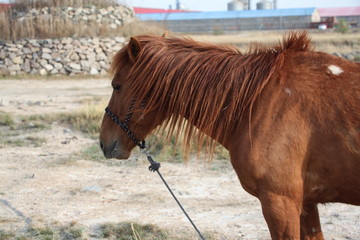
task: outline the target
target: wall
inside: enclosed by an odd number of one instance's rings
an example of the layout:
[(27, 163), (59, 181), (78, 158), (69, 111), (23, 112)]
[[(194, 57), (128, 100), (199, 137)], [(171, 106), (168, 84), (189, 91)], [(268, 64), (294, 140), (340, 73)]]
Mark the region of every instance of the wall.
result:
[(27, 39), (16, 41), (0, 42), (0, 75), (38, 74), (43, 75), (57, 74), (66, 75), (84, 74), (97, 75), (102, 75), (107, 73), (112, 56), (124, 45), (127, 39), (120, 37), (115, 38), (87, 38), (75, 39), (71, 38), (55, 39), (46, 39), (42, 40), (36, 39)]

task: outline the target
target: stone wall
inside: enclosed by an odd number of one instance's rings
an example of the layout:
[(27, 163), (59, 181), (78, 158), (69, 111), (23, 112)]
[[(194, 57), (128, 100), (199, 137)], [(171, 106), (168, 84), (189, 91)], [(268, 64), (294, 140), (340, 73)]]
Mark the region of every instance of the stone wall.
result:
[(75, 39), (71, 38), (38, 40), (34, 39), (27, 39), (16, 41), (0, 42), (0, 75), (10, 75), (33, 74), (48, 75), (52, 74), (69, 75), (82, 74), (99, 75), (106, 74), (113, 56), (116, 52), (122, 48), (126, 41), (125, 38), (119, 37), (117, 38), (87, 38)]

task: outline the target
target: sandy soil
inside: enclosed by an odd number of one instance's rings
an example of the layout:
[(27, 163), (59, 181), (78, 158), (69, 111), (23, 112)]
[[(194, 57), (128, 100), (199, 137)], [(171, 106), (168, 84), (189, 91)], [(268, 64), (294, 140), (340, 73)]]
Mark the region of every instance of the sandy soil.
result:
[[(48, 139), (41, 147), (10, 147), (0, 148), (0, 230), (22, 231), (31, 224), (47, 224), (76, 222), (86, 227), (89, 233), (89, 239), (96, 238), (95, 229), (100, 223), (128, 221), (147, 224), (152, 223), (168, 230), (175, 236), (183, 236), (187, 239), (197, 239), (196, 234), (156, 174), (147, 170), (148, 164), (142, 156), (136, 154), (126, 161), (104, 161), (74, 160), (73, 155), (93, 144), (96, 140), (89, 139), (77, 132), (69, 131), (63, 126), (53, 122), (51, 128), (33, 134)], [(266, 224), (262, 216), (258, 200), (245, 192), (241, 187), (228, 161), (215, 161), (210, 164), (204, 164), (200, 161), (191, 161), (188, 165), (163, 162), (160, 170), (201, 231), (218, 239), (270, 239)], [(109, 80), (0, 80), (0, 112), (11, 113), (15, 116), (71, 111), (81, 107), (82, 100), (97, 97), (105, 97), (110, 95)], [(360, 239), (360, 207), (342, 204), (330, 204), (320, 206), (321, 220), (326, 239)]]

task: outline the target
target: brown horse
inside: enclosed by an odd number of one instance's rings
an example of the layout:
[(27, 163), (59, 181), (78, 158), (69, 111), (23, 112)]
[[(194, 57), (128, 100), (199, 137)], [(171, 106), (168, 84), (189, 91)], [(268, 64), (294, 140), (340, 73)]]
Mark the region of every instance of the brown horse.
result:
[[(185, 133), (185, 141), (188, 145), (194, 133), (200, 145), (208, 136), (221, 144), (230, 152), (231, 162), (244, 189), (259, 199), (272, 239), (323, 239), (317, 207), (318, 203), (338, 202), (360, 205), (360, 64), (313, 50), (306, 32), (292, 32), (281, 41), (273, 46), (252, 45), (248, 53), (243, 53), (231, 46), (200, 43), (188, 38), (169, 38), (153, 36), (139, 36), (131, 39), (129, 43), (117, 53), (111, 67), (114, 76), (112, 82), (113, 92), (108, 106), (113, 115), (126, 120), (126, 125), (136, 138), (142, 140), (158, 125), (167, 126), (172, 134), (176, 128)], [(107, 158), (127, 159), (135, 145), (128, 135), (106, 114), (101, 125), (100, 145)]]

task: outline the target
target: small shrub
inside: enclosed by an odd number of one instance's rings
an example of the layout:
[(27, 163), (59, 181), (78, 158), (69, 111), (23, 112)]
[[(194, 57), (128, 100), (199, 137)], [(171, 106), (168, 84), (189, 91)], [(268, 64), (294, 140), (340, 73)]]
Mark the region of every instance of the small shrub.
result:
[(39, 147), (45, 143), (46, 143), (46, 139), (41, 137), (38, 137), (30, 136), (25, 139), (29, 142), (29, 144), (35, 147)]
[(86, 149), (81, 151), (80, 153), (76, 154), (75, 159), (79, 158), (83, 159), (88, 160), (98, 161), (105, 160), (105, 158), (103, 154), (100, 149), (99, 145), (96, 141), (96, 143), (91, 145), (87, 148)]
[(100, 228), (103, 238), (110, 239), (128, 240), (139, 239), (155, 239), (160, 240), (175, 239), (169, 237), (167, 232), (161, 229), (156, 226), (148, 224), (144, 225), (139, 224), (135, 223), (129, 223), (125, 222), (123, 223), (114, 224), (110, 223), (101, 225)]
[(100, 130), (101, 121), (104, 114), (104, 107), (102, 104), (96, 105), (91, 105), (89, 104), (80, 110), (76, 112), (70, 113), (62, 113), (57, 115), (53, 117), (54, 121), (55, 119), (61, 124), (66, 125), (73, 129), (73, 130), (77, 130), (82, 132), (88, 135), (93, 138), (97, 138)]
[(27, 238), (26, 239), (30, 238), (31, 239), (37, 239), (48, 240), (55, 239), (56, 236), (56, 232), (54, 232), (54, 229), (53, 229), (48, 226), (47, 227), (41, 228), (33, 228), (29, 229), (29, 231), (26, 235)]
[(349, 23), (345, 20), (339, 20), (339, 21), (335, 26), (336, 31), (341, 33), (343, 34), (349, 31), (350, 27)]
[(12, 115), (7, 113), (0, 113), (0, 125), (5, 126), (12, 126), (14, 124), (14, 120)]
[(13, 239), (14, 237), (14, 233), (10, 232), (7, 232), (3, 230), (0, 230), (0, 240), (4, 240)]

